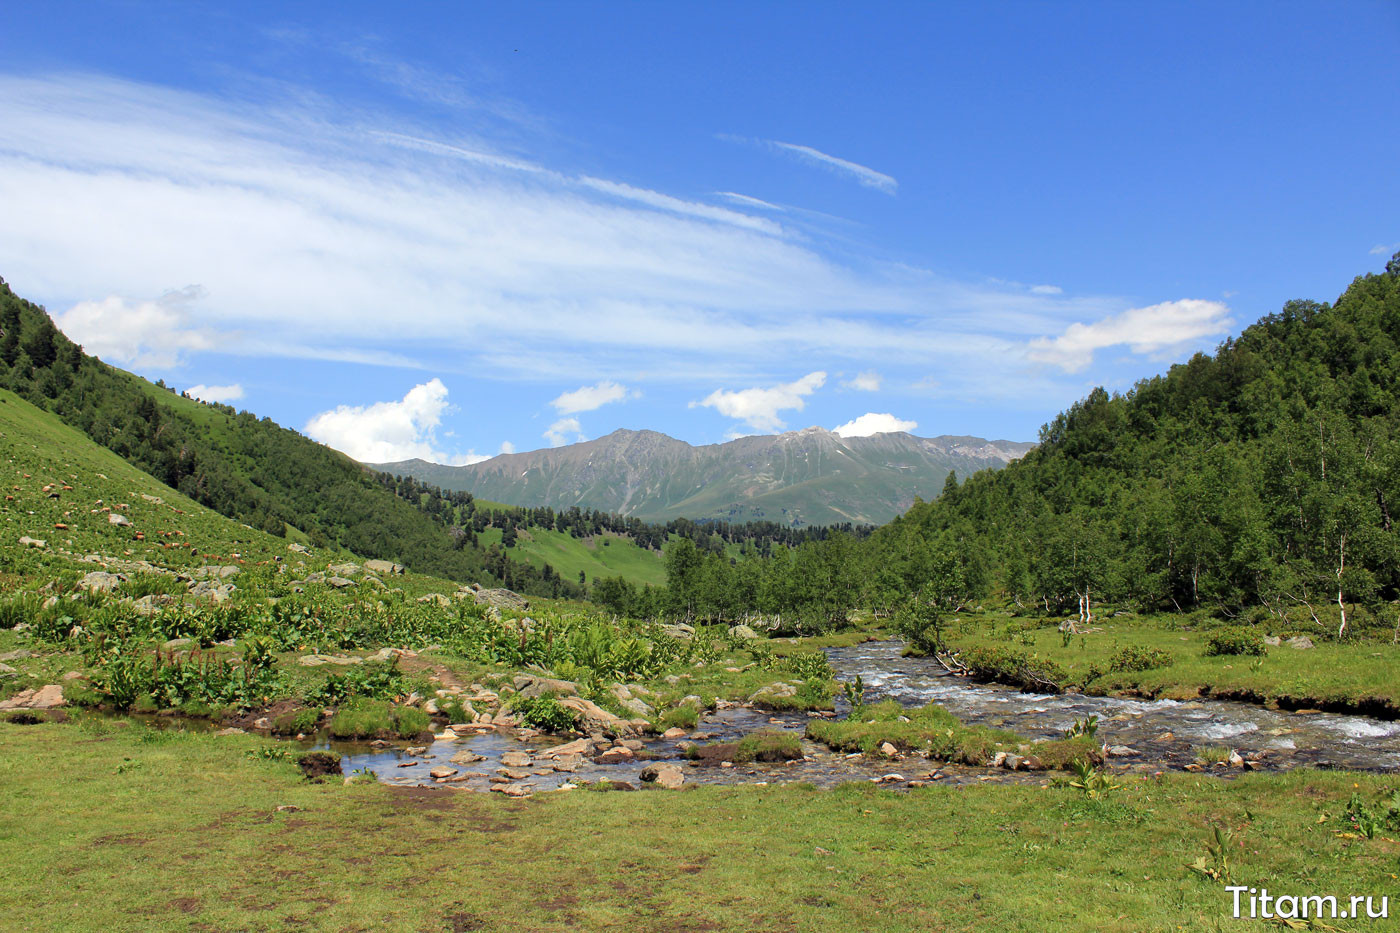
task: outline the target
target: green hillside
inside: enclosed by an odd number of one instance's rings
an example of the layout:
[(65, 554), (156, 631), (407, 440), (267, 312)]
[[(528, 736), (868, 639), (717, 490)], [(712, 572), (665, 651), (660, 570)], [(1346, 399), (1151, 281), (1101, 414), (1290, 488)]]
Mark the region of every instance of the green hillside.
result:
[[(1117, 396), (1097, 389), (1044, 427), (1036, 450), (1002, 470), (982, 472), (948, 486), (936, 501), (920, 503), (852, 549), (839, 563), (856, 567), (839, 587), (842, 605), (892, 606), (918, 590), (946, 611), (998, 593), (1016, 606), (1090, 619), (1100, 601), (1149, 611), (1198, 612), (1239, 621), (1296, 622), (1307, 631), (1341, 637), (1368, 630), (1391, 638), (1400, 598), (1400, 258), (1398, 253), (1383, 273), (1358, 277), (1333, 305), (1294, 300), (1223, 344), (1214, 356), (1202, 354)], [(789, 612), (805, 598), (802, 579), (767, 583), (784, 565), (760, 568), (713, 560), (687, 570), (686, 593), (714, 611)]]
[(253, 413), (194, 401), (88, 356), (56, 329), (44, 310), (18, 297), (0, 280), (0, 383), (185, 496), (243, 524), (320, 547), (339, 547), (365, 557), (387, 559), (439, 577), (550, 595), (580, 595), (582, 590), (543, 565), (515, 564), (507, 554), (490, 553), (459, 533), (463, 515), (470, 512), (471, 496), (444, 494), (367, 469), (347, 457)]
[[(610, 576), (621, 576), (635, 584), (664, 585), (665, 573), (661, 552), (640, 547), (628, 537), (605, 533), (582, 540), (566, 533), (536, 527), (519, 533), (514, 548), (513, 558), (537, 566), (550, 565), (566, 580), (576, 581), (582, 572), (590, 583)], [(501, 529), (489, 528), (478, 537), (483, 546), (500, 545), (503, 533)]]

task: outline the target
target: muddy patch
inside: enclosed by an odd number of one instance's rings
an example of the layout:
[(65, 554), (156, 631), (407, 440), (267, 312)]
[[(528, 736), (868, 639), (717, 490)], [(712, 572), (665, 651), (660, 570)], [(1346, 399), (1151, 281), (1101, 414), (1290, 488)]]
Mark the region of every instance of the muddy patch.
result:
[(319, 751), (313, 751), (300, 756), (297, 761), (298, 765), (307, 779), (314, 782), (322, 782), (325, 776), (342, 775), (341, 757), (335, 753)]

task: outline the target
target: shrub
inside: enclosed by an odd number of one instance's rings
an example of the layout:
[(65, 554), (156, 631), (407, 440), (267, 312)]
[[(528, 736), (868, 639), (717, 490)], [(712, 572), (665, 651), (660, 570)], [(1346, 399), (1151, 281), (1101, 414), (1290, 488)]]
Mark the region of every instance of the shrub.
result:
[(1170, 652), (1162, 649), (1137, 646), (1127, 646), (1115, 653), (1109, 661), (1109, 673), (1131, 673), (1171, 666), (1174, 660)]
[(383, 701), (360, 698), (352, 701), (337, 711), (330, 721), (329, 730), (334, 737), (344, 739), (382, 737), (412, 738), (429, 729), (431, 721), (426, 713), (414, 707), (396, 706)]
[(1231, 749), (1218, 745), (1195, 746), (1192, 751), (1197, 761), (1208, 765), (1228, 762), (1231, 753)]
[(803, 757), (800, 738), (796, 733), (773, 730), (762, 730), (748, 735), (739, 741), (733, 760), (739, 763), (754, 761), (767, 762), (798, 760)]
[(556, 696), (548, 693), (537, 697), (516, 697), (509, 705), (522, 725), (544, 732), (558, 733), (572, 731), (575, 727), (577, 720), (576, 713), (560, 704)]
[(1241, 627), (1228, 627), (1212, 633), (1207, 640), (1204, 652), (1205, 656), (1263, 656), (1266, 650), (1262, 635), (1253, 630)]
[(1023, 690), (1041, 692), (1059, 692), (1069, 681), (1068, 673), (1053, 661), (1036, 657), (1009, 647), (987, 646), (974, 646), (963, 651), (960, 656), (974, 678), (986, 681), (1005, 683), (1019, 687)]
[(685, 704), (664, 711), (659, 718), (657, 724), (658, 729), (663, 730), (674, 728), (680, 728), (692, 730), (698, 726), (699, 711), (692, 704)]
[(286, 711), (275, 718), (273, 725), (273, 733), (281, 735), (294, 735), (310, 733), (314, 731), (319, 721), (320, 715), (318, 711), (307, 708)]

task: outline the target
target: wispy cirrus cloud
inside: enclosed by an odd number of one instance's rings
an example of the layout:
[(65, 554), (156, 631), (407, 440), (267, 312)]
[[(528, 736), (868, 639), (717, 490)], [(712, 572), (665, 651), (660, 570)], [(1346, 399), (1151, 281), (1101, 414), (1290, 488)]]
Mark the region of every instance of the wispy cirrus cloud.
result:
[[(894, 177), (861, 164), (829, 154), (811, 146), (777, 140), (745, 137), (721, 132), (716, 138), (730, 142), (753, 145), (796, 158), (809, 164), (817, 166), (855, 181), (862, 186), (872, 188), (891, 195), (895, 194), (898, 188), (898, 182)], [(722, 196), (743, 198), (747, 196), (723, 192)]]
[(768, 144), (812, 163), (852, 178), (863, 186), (873, 188), (892, 195), (897, 191), (898, 183), (894, 177), (855, 162), (831, 155), (810, 146), (774, 140), (768, 140)]
[(859, 391), (872, 392), (879, 391), (882, 384), (882, 376), (873, 370), (860, 373), (848, 380), (842, 381), (841, 385), (847, 388)]
[[(33, 77), (0, 76), (0, 116), (7, 133), (0, 155), (0, 251), (10, 283), (56, 308), (64, 330), (115, 362), (162, 371), (205, 352), (338, 361), (507, 380), (591, 385), (601, 372), (645, 372), (649, 381), (698, 385), (771, 385), (775, 359), (809, 358), (813, 371), (920, 368), (937, 358), (944, 386), (1043, 403), (1047, 387), (1072, 385), (1034, 362), (1031, 339), (1123, 312), (1128, 303), (1112, 297), (1038, 293), (1022, 285), (958, 279), (848, 251), (849, 245), (785, 225), (802, 212), (727, 191), (720, 204), (571, 170), (530, 151), (528, 134), (494, 138), (489, 127), (462, 124), (449, 133), (337, 106), (314, 94), (256, 98), (195, 93), (89, 74), (55, 74)], [(165, 297), (191, 281), (201, 287), (174, 309)]]

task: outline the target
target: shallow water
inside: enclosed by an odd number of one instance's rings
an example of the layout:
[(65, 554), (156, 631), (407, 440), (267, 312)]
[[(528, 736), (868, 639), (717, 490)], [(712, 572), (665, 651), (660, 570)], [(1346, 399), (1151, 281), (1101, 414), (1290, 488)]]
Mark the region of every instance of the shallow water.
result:
[(902, 641), (878, 641), (826, 651), (841, 680), (851, 681), (859, 674), (865, 685), (868, 700), (890, 698), (912, 708), (935, 701), (967, 723), (1008, 729), (1033, 738), (1051, 738), (1090, 715), (1099, 717), (1097, 738), (1106, 744), (1127, 746), (1138, 753), (1114, 761), (1146, 763), (1178, 768), (1193, 761), (1193, 746), (1220, 745), (1245, 753), (1263, 752), (1262, 766), (1281, 770), (1307, 764), (1367, 770), (1400, 770), (1400, 724), (1359, 716), (1281, 712), (1230, 701), (1141, 700), (1071, 694), (1051, 695), (1021, 692), (998, 685), (979, 684), (947, 673), (935, 659), (901, 657)]

